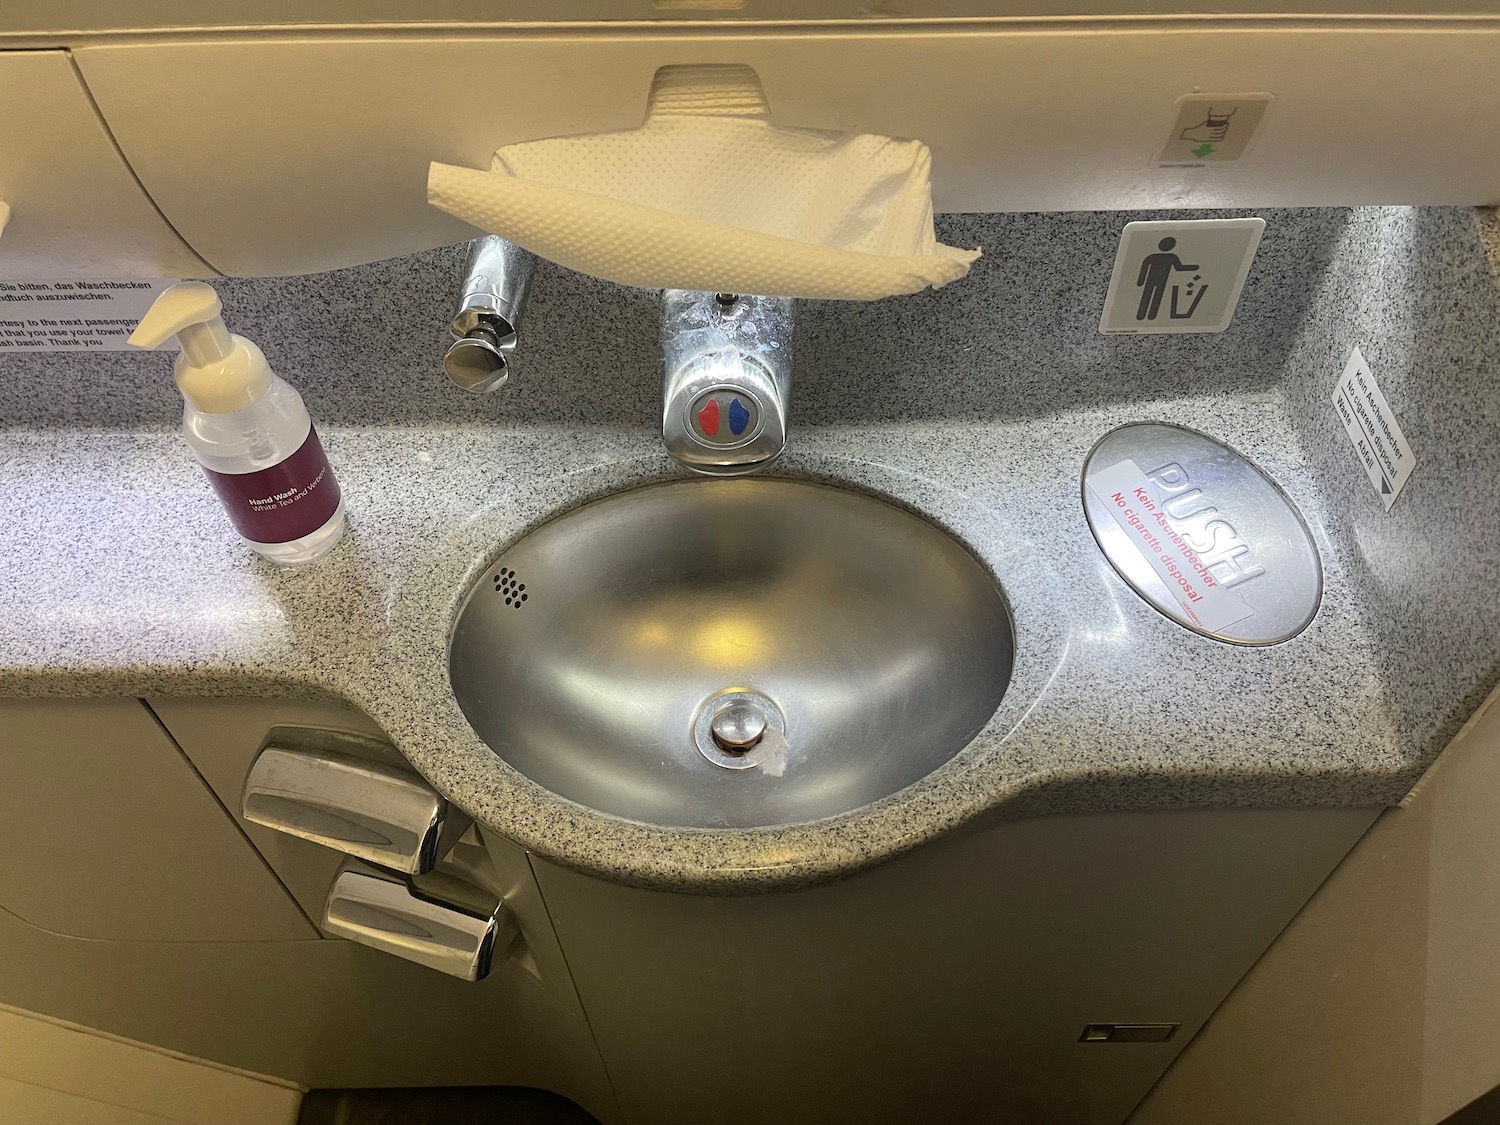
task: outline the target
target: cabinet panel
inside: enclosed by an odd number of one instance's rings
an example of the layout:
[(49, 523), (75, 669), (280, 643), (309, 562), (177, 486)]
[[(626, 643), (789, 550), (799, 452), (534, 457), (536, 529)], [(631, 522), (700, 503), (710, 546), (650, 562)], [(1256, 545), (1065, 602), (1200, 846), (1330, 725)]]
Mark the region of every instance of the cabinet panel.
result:
[[(927, 847), (899, 861), (835, 884), (798, 892), (735, 899), (676, 895), (612, 885), (538, 860), (533, 863), (627, 1120), (634, 1125), (696, 1125), (711, 1105), (715, 1125), (868, 1125), (922, 1121), (1009, 1121), (1072, 1125), (1114, 1125), (1124, 1118), (1197, 1029), (1371, 822), (1378, 810), (1225, 811), (1061, 817), (1001, 825)], [(1086, 1024), (1179, 1023), (1169, 1042), (1080, 1043)]]
[(0, 279), (98, 279), (209, 276), (213, 275), (163, 220), (122, 159), (64, 51), (0, 51), (0, 200), (11, 207), (10, 219), (0, 237)]
[[(475, 231), (425, 203), (429, 161), (485, 166), (494, 149), (514, 141), (639, 126), (656, 68), (671, 64), (736, 63), (756, 68), (777, 124), (921, 138), (933, 151), (934, 200), (939, 211), (1031, 211), (1141, 208), (1480, 203), (1500, 200), (1500, 149), (1472, 141), (1500, 129), (1500, 32), (1488, 27), (1239, 26), (1205, 21), (1177, 25), (944, 29), (633, 31), (419, 34), (297, 39), (293, 36), (87, 45), (75, 52), (80, 68), (136, 172), (179, 231), (214, 267), (233, 275), (271, 275), (332, 269), (469, 238)], [(1154, 161), (1176, 118), (1175, 100), (1192, 90), (1273, 93), (1278, 100), (1248, 155), (1236, 163), (1203, 168), (1157, 168)]]
[(349, 709), (327, 705), (273, 700), (197, 699), (152, 698), (149, 706), (276, 874), (311, 918), (319, 919), (328, 890), (344, 856), (340, 852), (246, 821), (241, 814), (241, 798), (248, 770), (272, 727), (280, 725), (309, 727), (385, 739), (381, 730), (366, 717)]
[(77, 937), (123, 941), (257, 941), (313, 939), (316, 932), (144, 706), (137, 700), (79, 701), (0, 701), (0, 850), (9, 858), (0, 868), (0, 906), (39, 929)]
[(447, 1085), (521, 1085), (551, 1090), (578, 1102), (606, 1123), (618, 1121), (609, 1085), (584, 1019), (554, 1001), (526, 973), (500, 970), (473, 985), (346, 941), (231, 943), (129, 943), (88, 941), (45, 934), (0, 911), (0, 1002), (204, 1059), (317, 1088)]
[[(343, 707), (271, 699), (156, 700), (157, 717), (139, 700), (0, 701), (0, 847), (11, 860), (0, 873), (0, 1002), (183, 1053), (314, 1087), (518, 1085), (549, 1089), (579, 1102), (606, 1123), (618, 1120), (613, 1096), (524, 853), (504, 841), (486, 841), (525, 939), (520, 955), (505, 958), (481, 983), (464, 982), (354, 943), (320, 938), (239, 830), (252, 830), (266, 857), (318, 917), (340, 854), (226, 816), (204, 780), (236, 811), (246, 770), (271, 726), (302, 725), (379, 736), (369, 719)], [(152, 940), (119, 941), (122, 926)], [(260, 924), (260, 934), (243, 931), (246, 916)], [(168, 722), (180, 748), (156, 720)], [(256, 935), (299, 940), (245, 940)]]

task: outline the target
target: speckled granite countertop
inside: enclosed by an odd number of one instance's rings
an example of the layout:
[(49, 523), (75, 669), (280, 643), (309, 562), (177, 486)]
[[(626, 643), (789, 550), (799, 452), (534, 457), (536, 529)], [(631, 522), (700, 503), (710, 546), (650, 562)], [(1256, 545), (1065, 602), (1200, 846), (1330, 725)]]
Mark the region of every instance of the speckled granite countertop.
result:
[[(734, 833), (654, 828), (604, 817), (556, 797), (507, 768), (470, 730), (446, 686), (446, 633), (469, 583), (500, 548), (536, 524), (587, 498), (676, 473), (651, 433), (544, 430), (460, 434), (403, 430), (333, 432), (326, 438), (346, 488), (352, 533), (322, 566), (287, 573), (255, 560), (223, 532), (221, 515), (174, 435), (10, 438), (6, 469), (18, 542), (0, 636), (0, 695), (75, 693), (206, 695), (298, 692), (347, 700), (374, 718), (429, 780), (485, 824), (543, 855), (615, 878), (694, 889), (808, 881), (855, 869), (919, 843), (975, 816), (1175, 806), (1389, 803), (1400, 798), (1414, 776), (1394, 729), (1381, 724), (1381, 685), (1360, 611), (1327, 540), (1328, 590), (1316, 622), (1293, 642), (1261, 650), (1209, 642), (1170, 622), (1133, 595), (1095, 549), (1078, 501), (1078, 469), (1093, 440), (1116, 424), (1144, 417), (1166, 418), (1212, 432), (1250, 454), (1283, 483), (1318, 528), (1318, 497), (1298, 464), (1280, 400), (1207, 399), (1105, 410), (1023, 425), (800, 430), (783, 474), (844, 481), (919, 509), (957, 533), (1001, 579), (1013, 604), (1019, 640), (1013, 684), (987, 730), (949, 766), (877, 805), (807, 827)], [(1350, 725), (1351, 707), (1377, 721)]]
[[(1500, 469), (1500, 344), (1492, 269), (1471, 212), (1401, 209), (1275, 215), (1236, 326), (1218, 338), (1106, 340), (1093, 331), (1120, 216), (994, 217), (985, 240), (1006, 239), (1008, 259), (986, 258), (969, 286), (873, 308), (806, 308), (791, 445), (776, 474), (841, 482), (919, 510), (963, 540), (1001, 580), (1014, 609), (1018, 642), (1013, 683), (992, 722), (966, 750), (922, 781), (870, 807), (803, 827), (732, 832), (654, 828), (597, 814), (550, 794), (507, 767), (472, 733), (447, 688), (446, 634), (470, 582), (516, 537), (576, 504), (638, 483), (679, 475), (650, 424), (656, 406), (649, 301), (540, 276), (534, 375), (488, 401), (514, 416), (486, 422), (469, 400), (422, 419), (399, 389), (433, 361), (454, 258), (364, 267), (357, 284), (399, 296), (425, 291), (423, 308), (384, 314), (432, 333), (394, 334), (378, 317), (352, 351), (350, 325), (316, 300), (351, 288), (308, 281), (225, 283), (233, 326), (262, 341), (295, 340), (299, 350), (267, 353), (307, 394), (344, 487), (352, 531), (330, 557), (307, 571), (278, 571), (240, 547), (176, 433), (161, 357), (29, 359), (24, 379), (0, 379), (4, 567), (0, 575), (0, 695), (299, 696), (345, 701), (369, 714), (438, 788), (492, 829), (560, 863), (644, 885), (720, 893), (809, 883), (861, 869), (966, 823), (1064, 812), (1245, 806), (1375, 806), (1398, 802), (1500, 674), (1500, 562), (1494, 542)], [(1251, 456), (1301, 507), (1325, 561), (1325, 599), (1310, 628), (1286, 644), (1247, 649), (1206, 640), (1159, 615), (1124, 585), (1095, 547), (1079, 502), (1079, 471), (1088, 448), (1110, 428), (1138, 419), (1174, 421), (1207, 433)], [(1352, 345), (1364, 347), (1420, 459), (1407, 491), (1386, 514), (1358, 468), (1327, 399)], [(576, 321), (590, 362), (616, 372), (608, 399), (592, 373), (547, 350), (549, 306)], [(1025, 304), (1065, 244), (1090, 282), (1059, 279), (1042, 306)], [(297, 366), (302, 353), (338, 357), (342, 383)], [(101, 370), (137, 400), (97, 394)], [(1369, 293), (1400, 287), (1402, 302), (1371, 302)], [(1464, 560), (1432, 583), (1434, 560)], [(1267, 315), (1291, 301), (1295, 320)]]

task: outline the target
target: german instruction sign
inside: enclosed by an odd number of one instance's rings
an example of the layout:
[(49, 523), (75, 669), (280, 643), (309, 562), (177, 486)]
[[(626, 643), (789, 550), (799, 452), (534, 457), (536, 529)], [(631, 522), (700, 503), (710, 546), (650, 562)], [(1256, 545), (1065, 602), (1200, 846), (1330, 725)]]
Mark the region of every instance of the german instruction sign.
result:
[(21, 352), (89, 351), (128, 351), (127, 337), (161, 291), (177, 283), (175, 279), (118, 281), (0, 281), (0, 355)]
[(1415, 467), (1415, 456), (1360, 350), (1355, 347), (1334, 390), (1333, 403), (1360, 460), (1386, 511), (1390, 509)]
[(1210, 633), (1221, 633), (1226, 627), (1250, 616), (1253, 611), (1236, 592), (1223, 586), (1191, 544), (1173, 526), (1152, 480), (1131, 460), (1127, 459), (1088, 475), (1086, 485), (1195, 626)]

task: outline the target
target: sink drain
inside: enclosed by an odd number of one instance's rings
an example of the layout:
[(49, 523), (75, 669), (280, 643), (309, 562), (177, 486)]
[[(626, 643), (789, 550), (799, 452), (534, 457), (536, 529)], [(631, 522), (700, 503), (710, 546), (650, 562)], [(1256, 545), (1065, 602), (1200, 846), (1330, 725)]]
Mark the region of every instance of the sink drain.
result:
[[(774, 702), (761, 693), (731, 688), (708, 699), (700, 708), (694, 721), (693, 738), (700, 753), (710, 762), (725, 769), (744, 770), (759, 766), (778, 777), (784, 768), (785, 750), (785, 719)], [(770, 757), (776, 758), (776, 769), (771, 768)]]

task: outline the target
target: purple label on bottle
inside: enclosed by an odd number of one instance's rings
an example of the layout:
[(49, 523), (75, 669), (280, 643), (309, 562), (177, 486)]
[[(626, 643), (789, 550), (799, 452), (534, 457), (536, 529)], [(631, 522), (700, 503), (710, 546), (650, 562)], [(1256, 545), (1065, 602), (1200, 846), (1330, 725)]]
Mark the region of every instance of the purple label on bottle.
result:
[(232, 474), (203, 469), (226, 508), (235, 527), (244, 538), (256, 543), (287, 543), (319, 530), (335, 513), (342, 495), (315, 429), (310, 427), (308, 436), (299, 449), (274, 467), (243, 474)]

